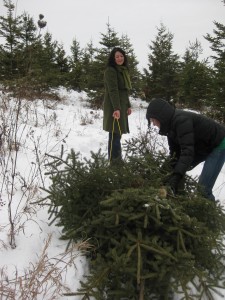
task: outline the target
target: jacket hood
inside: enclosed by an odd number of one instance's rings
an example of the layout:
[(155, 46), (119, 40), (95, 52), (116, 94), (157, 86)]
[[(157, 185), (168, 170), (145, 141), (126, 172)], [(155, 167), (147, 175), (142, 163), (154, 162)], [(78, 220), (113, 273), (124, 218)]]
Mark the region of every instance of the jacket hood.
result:
[(166, 101), (160, 98), (156, 98), (158, 99), (153, 99), (150, 103), (147, 109), (146, 117), (149, 122), (150, 118), (152, 118), (157, 119), (160, 123), (160, 129), (159, 133), (163, 135), (166, 135), (168, 132), (170, 128), (170, 123), (175, 111), (175, 108), (170, 104)]

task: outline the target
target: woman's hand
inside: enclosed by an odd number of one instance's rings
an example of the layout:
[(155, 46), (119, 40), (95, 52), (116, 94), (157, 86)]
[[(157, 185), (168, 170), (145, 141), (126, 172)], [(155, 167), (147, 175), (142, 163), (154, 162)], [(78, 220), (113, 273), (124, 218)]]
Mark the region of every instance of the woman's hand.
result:
[(115, 110), (117, 111), (114, 111), (112, 116), (116, 119), (120, 119), (120, 110)]

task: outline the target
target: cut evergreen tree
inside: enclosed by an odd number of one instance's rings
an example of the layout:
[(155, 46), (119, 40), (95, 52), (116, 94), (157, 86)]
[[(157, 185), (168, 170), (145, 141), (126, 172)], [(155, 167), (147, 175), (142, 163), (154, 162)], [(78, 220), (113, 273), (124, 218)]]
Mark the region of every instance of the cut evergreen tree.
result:
[(81, 159), (79, 153), (72, 152), (63, 159), (63, 150), (60, 157), (51, 157), (48, 165), (50, 169), (49, 173), (52, 183), (43, 202), (51, 205), (49, 211), (51, 222), (56, 222), (63, 230), (62, 238), (71, 242), (86, 238), (92, 245), (92, 249), (86, 254), (90, 267), (90, 272), (81, 283), (80, 290), (67, 295), (81, 295), (83, 299), (112, 300), (139, 299), (174, 299), (174, 295), (178, 295), (179, 299), (214, 299), (214, 293), (220, 293), (220, 288), (224, 288), (224, 250), (225, 216), (224, 211), (220, 204), (203, 198), (197, 193), (195, 181), (187, 176), (184, 191), (176, 196), (171, 195), (162, 185), (163, 177), (169, 175), (166, 171), (166, 158), (164, 153), (157, 153), (149, 142), (149, 136), (141, 136), (126, 142), (127, 155), (123, 163), (111, 166), (101, 152), (92, 153), (91, 159)]

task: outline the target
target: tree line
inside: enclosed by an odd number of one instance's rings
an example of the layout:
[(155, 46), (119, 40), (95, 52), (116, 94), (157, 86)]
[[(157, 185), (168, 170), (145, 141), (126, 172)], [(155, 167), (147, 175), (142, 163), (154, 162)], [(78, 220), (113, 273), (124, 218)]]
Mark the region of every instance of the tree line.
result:
[(113, 47), (119, 46), (125, 50), (129, 59), (129, 65), (133, 89), (133, 95), (148, 101), (155, 97), (162, 97), (177, 104), (194, 108), (210, 108), (218, 118), (225, 120), (225, 46), (224, 42), (225, 34), (225, 25), (215, 21), (212, 35), (208, 33), (204, 37), (210, 44), (213, 54), (209, 64), (209, 58), (201, 60), (202, 47), (198, 40), (191, 42), (181, 57), (173, 51), (173, 34), (161, 23), (157, 28), (157, 34), (154, 40), (149, 43), (148, 63), (141, 73), (138, 68), (138, 61), (132, 44), (127, 34), (119, 35), (108, 22), (106, 26), (106, 32), (101, 34), (101, 38), (99, 42), (99, 47), (95, 47), (91, 41), (82, 49), (78, 40), (74, 38), (70, 48), (71, 54), (67, 55), (62, 44), (52, 38), (52, 34), (45, 30), (46, 22), (43, 15), (39, 14), (39, 21), (35, 20), (25, 12), (20, 15), (15, 15), (15, 6), (11, 0), (3, 0), (7, 11), (6, 15), (0, 16), (0, 37), (2, 41), (0, 48), (0, 85), (9, 87), (16, 93), (21, 92), (25, 95), (40, 95), (50, 89), (62, 86), (79, 91), (84, 90), (88, 92), (92, 106), (101, 106), (104, 91), (103, 78), (104, 70), (108, 56)]

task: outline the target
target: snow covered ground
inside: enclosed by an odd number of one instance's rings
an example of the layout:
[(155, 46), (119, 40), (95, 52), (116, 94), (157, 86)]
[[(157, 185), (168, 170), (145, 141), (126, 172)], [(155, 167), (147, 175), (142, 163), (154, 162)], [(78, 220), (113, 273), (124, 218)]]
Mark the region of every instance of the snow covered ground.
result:
[[(45, 172), (46, 153), (59, 156), (62, 144), (68, 153), (72, 147), (76, 152), (80, 152), (82, 157), (90, 157), (90, 151), (96, 152), (101, 148), (103, 153), (107, 153), (107, 146), (108, 134), (102, 130), (102, 110), (93, 110), (88, 107), (85, 93), (59, 89), (59, 93), (63, 99), (61, 102), (42, 100), (38, 99), (31, 102), (15, 99), (9, 99), (7, 95), (0, 92), (0, 107), (1, 123), (8, 137), (4, 137), (3, 146), (1, 151), (0, 180), (1, 193), (0, 208), (0, 264), (1, 278), (0, 291), (1, 299), (7, 299), (3, 297), (11, 287), (11, 299), (42, 299), (48, 300), (53, 299), (67, 299), (80, 300), (79, 296), (67, 297), (61, 295), (61, 290), (75, 292), (79, 286), (79, 281), (84, 273), (88, 273), (88, 267), (84, 258), (79, 251), (75, 251), (75, 257), (71, 257), (71, 252), (65, 253), (67, 242), (59, 240), (61, 233), (60, 228), (49, 224), (47, 209), (35, 203), (46, 194), (39, 187), (48, 187), (49, 182)], [(147, 130), (147, 122), (145, 118), (147, 103), (137, 99), (131, 99), (132, 107), (132, 113), (129, 118), (130, 134), (123, 136), (123, 140), (131, 138)], [(216, 182), (214, 194), (221, 203), (225, 204), (225, 166)], [(189, 173), (194, 176), (198, 176), (201, 170), (202, 164)], [(33, 275), (39, 281), (39, 286), (31, 280)], [(61, 289), (60, 282), (64, 283), (65, 289)], [(43, 282), (46, 282), (44, 289), (40, 289)], [(4, 145), (10, 145), (10, 152)], [(215, 300), (223, 299), (218, 296)], [(35, 298), (35, 294), (41, 293)], [(30, 286), (25, 285), (28, 281)]]

